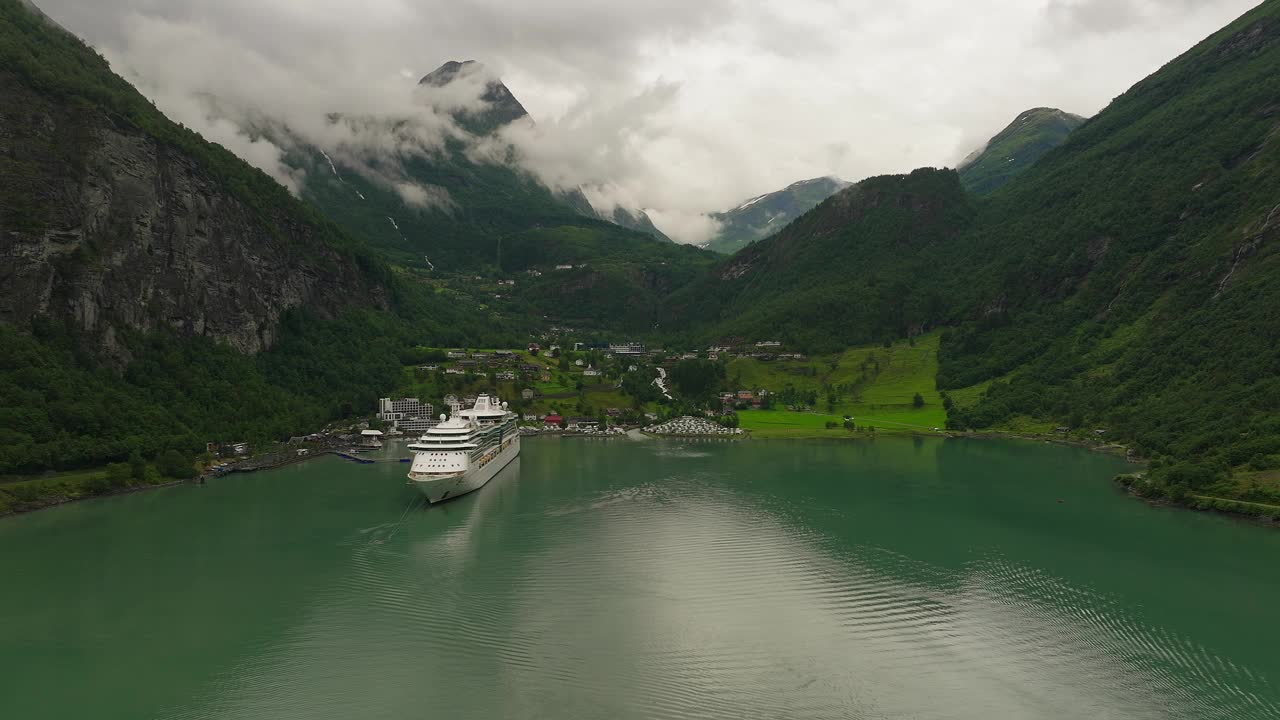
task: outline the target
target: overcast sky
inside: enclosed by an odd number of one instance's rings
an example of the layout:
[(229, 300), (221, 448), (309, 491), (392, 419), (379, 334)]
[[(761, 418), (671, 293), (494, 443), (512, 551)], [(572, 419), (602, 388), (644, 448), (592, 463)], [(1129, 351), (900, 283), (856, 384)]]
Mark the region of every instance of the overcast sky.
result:
[[(49, 15), (96, 47), (167, 112), (270, 171), (278, 158), (276, 148), (238, 136), (236, 126), (210, 120), (190, 103), (201, 92), (304, 126), (331, 111), (372, 115), (414, 112), (409, 99), (415, 80), (448, 59), (479, 59), (500, 76), (535, 118), (537, 127), (516, 137), (532, 170), (550, 184), (587, 186), (596, 202), (647, 208), (662, 228), (685, 242), (704, 239), (711, 226), (700, 216), (804, 178), (831, 174), (850, 180), (927, 165), (952, 165), (1027, 108), (1047, 105), (1090, 116), (1127, 88), (1255, 4), (1249, 0), (756, 0), (36, 0)], [(306, 179), (276, 174), (295, 188)], [(421, 123), (424, 134), (436, 131), (429, 118)]]

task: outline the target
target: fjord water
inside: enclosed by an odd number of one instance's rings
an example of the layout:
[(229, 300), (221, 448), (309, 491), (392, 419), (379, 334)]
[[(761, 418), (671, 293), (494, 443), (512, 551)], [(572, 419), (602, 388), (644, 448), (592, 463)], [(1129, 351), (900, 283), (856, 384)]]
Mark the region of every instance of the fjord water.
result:
[(1117, 494), (1108, 479), (1124, 465), (1111, 457), (1042, 444), (985, 441), (886, 439), (863, 443), (610, 441), (540, 439), (527, 442), (522, 457), (480, 492), (431, 509), (413, 505), (399, 462), (360, 466), (329, 457), (266, 473), (67, 506), (0, 521), (0, 716), (11, 718), (1080, 718), (1272, 718), (1280, 716), (1279, 533), (1217, 517), (1150, 508)]

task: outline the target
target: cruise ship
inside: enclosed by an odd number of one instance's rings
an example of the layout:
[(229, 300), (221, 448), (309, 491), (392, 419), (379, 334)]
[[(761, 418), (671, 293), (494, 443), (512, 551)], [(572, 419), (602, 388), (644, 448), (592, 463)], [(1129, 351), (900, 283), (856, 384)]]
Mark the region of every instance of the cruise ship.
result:
[(471, 410), (460, 410), (458, 405), (452, 406), (452, 416), (441, 415), (441, 423), (428, 429), (416, 442), (408, 446), (415, 454), (408, 478), (433, 504), (471, 492), (483, 486), (520, 453), (520, 436), (518, 430), (517, 416), (495, 397), (480, 394)]

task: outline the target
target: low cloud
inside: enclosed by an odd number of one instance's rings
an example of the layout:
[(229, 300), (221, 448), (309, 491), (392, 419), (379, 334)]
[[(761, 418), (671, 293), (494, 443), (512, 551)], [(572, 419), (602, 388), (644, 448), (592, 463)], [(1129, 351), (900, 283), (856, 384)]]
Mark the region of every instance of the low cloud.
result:
[(690, 244), (702, 244), (714, 239), (720, 230), (722, 223), (704, 213), (688, 212), (650, 208), (647, 212), (654, 225), (675, 241)]
[[(449, 115), (478, 101), (483, 76), (426, 97), (415, 81), (448, 59), (477, 59), (503, 80), (534, 118), (507, 129), (500, 142), (477, 142), (472, 156), (494, 162), (516, 162), (551, 188), (583, 188), (595, 203), (647, 209), (664, 230), (684, 241), (706, 236), (706, 215), (803, 178), (832, 175), (850, 180), (927, 165), (954, 164), (1027, 108), (1047, 105), (1090, 116), (1131, 85), (1248, 9), (1256, 0), (979, 0), (957, 6), (922, 0), (896, 2), (809, 0), (751, 2), (732, 0), (627, 2), (606, 0), (364, 0), (221, 0), (41, 0), (47, 14), (97, 47), (168, 114), (233, 150), (295, 190), (310, 179), (281, 165), (284, 141), (245, 131), (255, 117), (273, 118), (294, 136), (325, 149), (338, 162), (395, 189), (408, 180), (395, 174), (395, 158), (437, 152), (448, 137), (470, 140)], [(419, 188), (406, 194), (428, 205), (447, 201), (433, 188)], [(200, 97), (217, 98), (216, 113)]]

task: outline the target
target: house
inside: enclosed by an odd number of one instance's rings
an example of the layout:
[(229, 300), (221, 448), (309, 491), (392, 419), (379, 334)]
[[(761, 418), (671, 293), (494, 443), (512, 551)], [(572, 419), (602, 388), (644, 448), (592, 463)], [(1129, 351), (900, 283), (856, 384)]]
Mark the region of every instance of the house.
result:
[(230, 444), (229, 448), (234, 455), (247, 455), (249, 451), (249, 445), (246, 441)]
[(421, 365), (417, 366), (417, 369), (423, 371), (435, 371), (439, 369), (439, 366), (434, 364), (429, 364), (427, 365)]
[(598, 419), (586, 417), (577, 417), (568, 419), (567, 429), (583, 431), (593, 431), (599, 429), (599, 424)]
[(755, 344), (757, 348), (766, 349), (773, 349), (780, 348), (782, 345), (781, 341), (771, 340), (769, 341), (762, 341)]
[(535, 395), (535, 390), (531, 388), (526, 388), (521, 391), (521, 396), (523, 400), (530, 400), (534, 399)]
[(586, 377), (599, 377), (602, 373), (591, 366), (584, 370), (583, 375)]
[(459, 403), (459, 397), (455, 394), (449, 394), (444, 397), (442, 401), (444, 405), (453, 405)]
[(497, 285), (504, 286), (515, 286), (515, 280), (511, 279), (507, 279), (505, 280), (499, 280)]
[(697, 359), (697, 353), (687, 352), (681, 355), (680, 358), (682, 360), (686, 360)]
[(507, 371), (502, 371), (495, 374), (495, 378), (498, 380), (509, 381), (513, 381), (516, 379), (516, 375), (514, 371), (506, 370)]
[(546, 371), (542, 371), (539, 376), (539, 380), (542, 382), (551, 382), (552, 377), (550, 372)]
[(466, 370), (459, 368), (447, 368), (445, 371), (446, 374), (451, 375), (466, 375)]
[(573, 265), (569, 264), (559, 264), (555, 266), (555, 270), (560, 271), (573, 269)]
[(609, 344), (607, 350), (612, 354), (628, 356), (633, 355), (645, 355), (645, 347), (642, 343), (629, 342), (627, 343), (613, 343)]
[(583, 367), (585, 363), (582, 359), (577, 359), (574, 364), (578, 367)]
[(754, 393), (749, 390), (739, 390), (737, 393), (737, 399), (743, 401), (750, 401), (754, 399)]
[(550, 426), (558, 427), (563, 419), (561, 415), (555, 414), (549, 414), (544, 417), (543, 421), (545, 425)]
[(496, 350), (495, 355), (501, 358), (505, 358), (514, 356), (514, 351), (508, 350)]
[(540, 346), (536, 343), (530, 343), (527, 348), (530, 355), (535, 356), (539, 354), (540, 350)]
[(460, 359), (464, 359), (467, 357), (467, 353), (464, 351), (448, 351), (446, 354), (447, 358), (456, 360)]
[(622, 416), (622, 410), (615, 407), (611, 407), (606, 410), (606, 414), (611, 418), (616, 418)]

